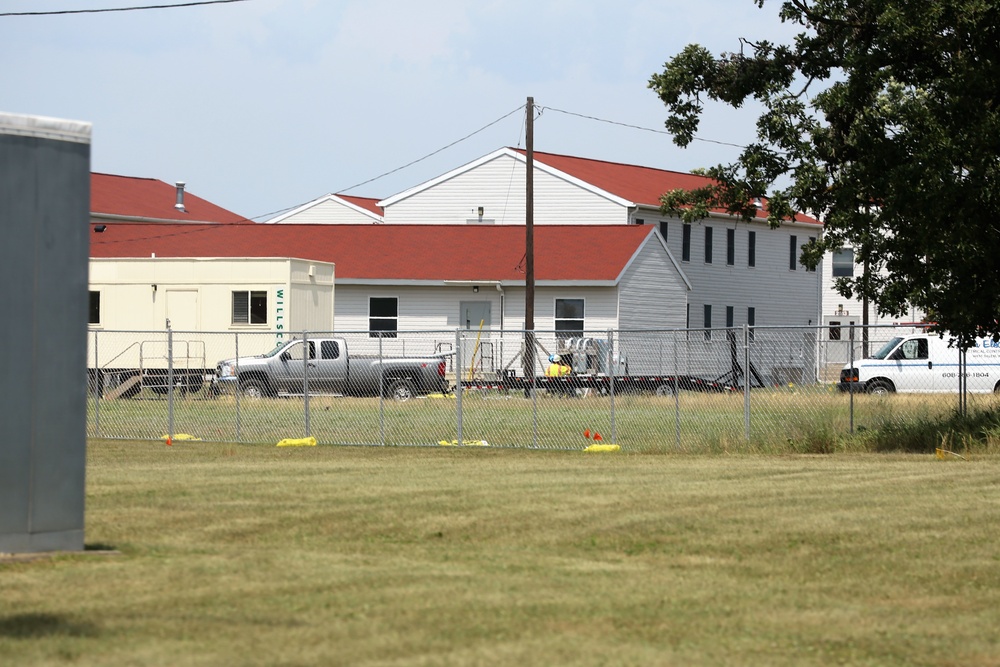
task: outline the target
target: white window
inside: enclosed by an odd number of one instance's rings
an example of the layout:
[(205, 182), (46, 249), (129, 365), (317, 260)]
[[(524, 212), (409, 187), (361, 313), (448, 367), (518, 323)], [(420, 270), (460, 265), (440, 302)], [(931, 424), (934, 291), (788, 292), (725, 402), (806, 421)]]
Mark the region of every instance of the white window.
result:
[(832, 273), (833, 277), (853, 277), (855, 264), (854, 256), (854, 252), (852, 248), (842, 248), (833, 252), (832, 259)]
[(393, 338), (397, 337), (398, 325), (398, 297), (370, 297), (369, 304), (369, 337), (378, 337)]
[(267, 324), (267, 291), (247, 291), (232, 291), (232, 324)]
[(557, 338), (569, 338), (582, 336), (584, 331), (585, 307), (584, 299), (555, 299), (555, 329)]

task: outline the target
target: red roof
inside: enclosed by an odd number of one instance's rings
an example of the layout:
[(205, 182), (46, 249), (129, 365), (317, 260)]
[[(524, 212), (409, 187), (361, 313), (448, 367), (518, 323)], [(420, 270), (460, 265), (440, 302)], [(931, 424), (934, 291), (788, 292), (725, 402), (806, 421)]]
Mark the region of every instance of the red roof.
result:
[(384, 209), (377, 205), (381, 198), (372, 198), (338, 194), (336, 196), (344, 200), (381, 217), (384, 215)]
[(176, 209), (176, 186), (154, 179), (130, 177), (98, 173), (91, 173), (91, 217), (109, 215), (147, 219), (198, 222), (229, 223), (249, 222), (243, 217), (185, 191), (183, 200), (186, 213)]
[[(91, 232), (91, 258), (143, 258), (214, 257), (291, 257), (336, 263), (336, 280), (443, 281), (524, 281), (525, 231), (524, 226), (387, 225), (320, 225), (298, 224), (266, 225), (177, 225), (166, 223), (121, 223), (107, 226), (103, 233)], [(536, 281), (615, 281), (655, 227), (651, 226), (593, 225), (568, 226), (548, 225), (534, 227)]]
[[(635, 204), (659, 208), (661, 195), (671, 190), (678, 189), (690, 190), (705, 186), (712, 179), (693, 174), (563, 155), (545, 153), (534, 151), (533, 156), (535, 161), (546, 165)], [(800, 213), (796, 215), (796, 222), (820, 224), (815, 218)], [(766, 208), (758, 212), (757, 219), (766, 219)], [(524, 149), (512, 149), (524, 155)]]

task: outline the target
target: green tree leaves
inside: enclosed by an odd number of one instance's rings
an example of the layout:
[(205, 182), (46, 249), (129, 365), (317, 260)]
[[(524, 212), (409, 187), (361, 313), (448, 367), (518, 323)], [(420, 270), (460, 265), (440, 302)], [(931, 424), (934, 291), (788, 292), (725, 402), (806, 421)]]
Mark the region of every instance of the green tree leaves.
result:
[(755, 200), (766, 197), (771, 225), (793, 218), (794, 211), (808, 211), (825, 222), (824, 238), (804, 251), (803, 262), (817, 264), (824, 251), (850, 245), (869, 273), (841, 281), (844, 296), (868, 296), (883, 315), (902, 315), (911, 303), (934, 316), (941, 327), (968, 343), (976, 335), (1000, 335), (1000, 60), (1000, 3), (983, 0), (943, 0), (933, 3), (913, 3), (902, 0), (784, 0), (780, 19), (804, 27), (791, 46), (741, 40), (738, 52), (713, 56), (701, 46), (688, 46), (648, 82), (669, 110), (666, 126), (681, 147), (693, 141), (704, 103), (719, 102), (738, 108), (752, 98), (763, 104), (755, 139), (732, 165), (719, 165), (703, 170), (716, 184), (694, 191), (665, 193), (661, 204), (690, 222), (718, 208), (748, 220), (757, 215)]

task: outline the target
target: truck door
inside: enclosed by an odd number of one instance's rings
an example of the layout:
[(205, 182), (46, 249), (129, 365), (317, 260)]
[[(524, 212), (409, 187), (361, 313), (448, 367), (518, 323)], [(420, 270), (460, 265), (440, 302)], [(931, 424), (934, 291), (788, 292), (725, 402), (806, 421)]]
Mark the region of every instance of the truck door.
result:
[[(340, 342), (335, 340), (320, 340), (320, 357), (317, 361), (316, 368), (316, 376), (321, 383), (325, 391), (342, 394), (346, 392), (348, 366), (347, 359), (343, 352)], [(310, 376), (310, 386), (312, 386), (312, 376)]]
[(942, 371), (934, 368), (934, 361), (929, 358), (928, 341), (926, 337), (905, 338), (890, 356), (890, 363), (886, 369), (898, 392), (930, 392), (939, 390), (937, 379)]
[(279, 392), (297, 394), (302, 394), (303, 390), (305, 374), (305, 364), (310, 364), (310, 382), (316, 363), (316, 351), (315, 341), (308, 341), (308, 351), (304, 341), (296, 341), (285, 349), (279, 356), (272, 360), (274, 371), (273, 375)]

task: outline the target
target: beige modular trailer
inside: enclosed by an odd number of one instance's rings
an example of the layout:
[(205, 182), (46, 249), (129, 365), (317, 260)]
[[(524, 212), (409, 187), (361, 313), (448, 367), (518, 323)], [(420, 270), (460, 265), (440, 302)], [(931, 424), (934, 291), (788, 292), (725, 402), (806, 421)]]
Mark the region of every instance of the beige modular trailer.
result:
[(294, 258), (91, 258), (89, 279), (90, 301), (90, 328), (88, 344), (88, 373), (91, 390), (110, 398), (134, 396), (145, 386), (157, 393), (166, 393), (169, 366), (173, 368), (175, 386), (198, 392), (220, 359), (235, 357), (238, 351), (242, 356), (266, 352), (287, 335), (299, 331), (328, 332), (334, 329), (334, 264)]

